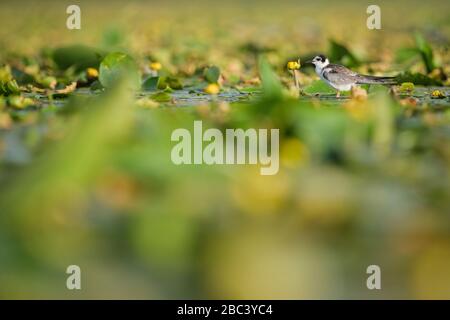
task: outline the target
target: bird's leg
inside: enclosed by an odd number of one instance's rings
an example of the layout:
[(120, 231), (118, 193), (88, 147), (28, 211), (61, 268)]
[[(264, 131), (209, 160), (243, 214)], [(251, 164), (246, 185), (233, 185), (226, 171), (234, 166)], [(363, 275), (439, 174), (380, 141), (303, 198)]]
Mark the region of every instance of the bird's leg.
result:
[(336, 96), (336, 98), (339, 98), (340, 96), (340, 92), (338, 89)]

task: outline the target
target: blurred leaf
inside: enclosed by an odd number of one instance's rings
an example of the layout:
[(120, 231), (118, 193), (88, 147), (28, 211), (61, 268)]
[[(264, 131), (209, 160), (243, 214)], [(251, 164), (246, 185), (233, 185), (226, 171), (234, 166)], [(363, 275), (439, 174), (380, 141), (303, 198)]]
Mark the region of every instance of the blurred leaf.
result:
[(99, 74), (99, 80), (102, 85), (106, 88), (111, 87), (117, 80), (125, 75), (129, 76), (131, 88), (135, 89), (139, 88), (140, 84), (140, 76), (139, 69), (135, 61), (129, 56), (126, 54), (117, 52), (108, 54), (103, 60), (100, 65)]
[(205, 69), (204, 76), (207, 82), (212, 83), (217, 83), (219, 79), (221, 73), (219, 68), (216, 66), (212, 66)]
[(187, 215), (165, 212), (165, 208), (162, 212), (146, 212), (138, 216), (133, 226), (133, 230), (132, 235), (135, 249), (142, 259), (152, 266), (162, 268), (162, 270), (178, 270), (186, 268), (189, 264), (193, 251), (195, 240), (196, 229), (192, 218)]
[(179, 78), (174, 77), (170, 76), (160, 76), (159, 79), (157, 86), (157, 88), (163, 90), (168, 88), (176, 90), (180, 90), (184, 87), (183, 86)]
[(415, 35), (415, 39), (417, 47), (420, 52), (421, 56), (427, 72), (428, 73), (435, 69), (436, 66), (434, 60), (432, 47), (431, 46), (420, 33), (416, 33)]
[(158, 89), (158, 83), (160, 78), (159, 77), (155, 77), (149, 76), (151, 77), (146, 78), (143, 83), (142, 85), (142, 89), (146, 91), (154, 91)]
[(0, 95), (8, 96), (9, 95), (14, 94), (18, 94), (20, 93), (20, 89), (16, 81), (14, 79), (3, 83), (4, 82), (0, 82)]
[(329, 41), (329, 45), (328, 58), (335, 63), (341, 63), (349, 67), (355, 67), (360, 65), (360, 62), (356, 57), (348, 48), (341, 44), (336, 42), (336, 41), (330, 39)]
[(304, 87), (303, 90), (304, 92), (309, 94), (322, 93), (331, 94), (336, 93), (336, 91), (324, 82), (320, 80), (315, 80), (317, 81), (313, 81), (310, 85)]
[(8, 65), (5, 66), (1, 68), (0, 69), (0, 83), (5, 83), (12, 80), (13, 79), (10, 66)]
[(102, 37), (102, 47), (109, 50), (123, 50), (126, 46), (126, 39), (125, 34), (122, 30), (117, 27), (110, 27), (103, 32)]
[(53, 50), (52, 55), (53, 60), (60, 69), (65, 70), (71, 67), (75, 67), (76, 72), (82, 71), (90, 67), (99, 69), (98, 67), (105, 53), (104, 51), (90, 47), (82, 45), (73, 45), (59, 48)]
[(407, 62), (420, 54), (420, 51), (416, 48), (401, 48), (396, 51), (396, 53), (395, 58), (396, 62), (401, 63)]
[(386, 89), (380, 86), (374, 87), (375, 95), (372, 99), (374, 114), (374, 124), (373, 141), (374, 147), (380, 157), (383, 158), (390, 154), (393, 144), (392, 144), (395, 132), (394, 113), (394, 109), (392, 106), (392, 101)]
[[(124, 80), (106, 95), (90, 101), (89, 106), (72, 128), (68, 132), (65, 139), (50, 148), (34, 161), (33, 165), (21, 170), (8, 184), (8, 188), (1, 188), (0, 199), (0, 211), (3, 213), (0, 220), (13, 220), (31, 227), (36, 219), (45, 219), (45, 215), (48, 209), (63, 199), (69, 200), (71, 195), (66, 192), (75, 186), (86, 182), (94, 172), (95, 165), (100, 163), (106, 157), (107, 143), (116, 138), (119, 133), (126, 129), (126, 125), (130, 118), (130, 103), (131, 95)], [(39, 206), (41, 215), (34, 214)], [(27, 196), (27, 201), (22, 201), (23, 195)], [(39, 235), (28, 234), (30, 237)], [(25, 216), (27, 220), (22, 220)]]
[(262, 55), (259, 59), (259, 71), (262, 82), (262, 86), (263, 94), (267, 97), (282, 97), (282, 87), (281, 83), (279, 79), (265, 58)]
[(396, 78), (397, 83), (402, 83), (409, 82), (414, 84), (415, 85), (422, 85), (427, 86), (438, 85), (438, 86), (443, 84), (439, 81), (431, 78), (426, 75), (418, 73), (405, 72), (400, 74), (396, 77)]
[(165, 92), (159, 92), (150, 96), (152, 100), (156, 101), (157, 102), (167, 102), (171, 101), (172, 98), (171, 95)]
[(12, 75), (11, 68), (7, 65), (1, 68), (0, 69), (0, 95), (8, 96), (9, 95), (14, 94), (18, 94), (20, 93), (20, 89), (16, 81), (13, 77)]

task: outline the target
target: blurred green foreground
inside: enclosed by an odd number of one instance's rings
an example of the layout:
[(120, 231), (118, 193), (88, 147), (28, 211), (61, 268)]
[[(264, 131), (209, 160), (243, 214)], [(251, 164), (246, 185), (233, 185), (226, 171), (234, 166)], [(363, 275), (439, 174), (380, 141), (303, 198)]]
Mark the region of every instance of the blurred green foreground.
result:
[[(61, 107), (9, 112), (9, 117), (0, 117), (0, 272), (0, 298), (33, 298), (169, 299), (222, 298), (226, 299), (423, 298), (450, 299), (450, 109), (404, 106), (392, 98), (385, 88), (375, 88), (366, 101), (351, 100), (342, 106), (328, 106), (315, 99), (303, 100), (288, 95), (269, 63), (260, 57), (260, 63), (245, 64), (241, 72), (261, 77), (262, 94), (249, 102), (229, 104), (217, 101), (188, 108), (166, 107), (147, 109), (137, 104), (126, 77), (98, 95), (72, 97)], [(196, 165), (175, 166), (170, 159), (172, 130), (179, 128), (193, 129), (193, 120), (201, 119), (205, 128), (280, 128), (280, 172), (273, 176), (262, 176), (256, 165), (234, 165), (218, 166)], [(82, 273), (82, 291), (69, 291), (66, 287), (68, 265), (79, 265)], [(381, 266), (382, 290), (368, 290), (366, 268), (373, 264)], [(273, 53), (257, 52), (271, 61), (284, 59), (283, 48)], [(220, 54), (230, 59), (238, 50), (229, 42)], [(159, 46), (168, 52), (177, 50), (176, 39)], [(13, 49), (26, 55), (23, 45), (19, 44)], [(189, 58), (212, 62), (194, 54)], [(448, 22), (441, 28), (448, 37)], [(280, 35), (274, 22), (272, 33)], [(252, 61), (254, 53), (244, 53)], [(218, 49), (205, 48), (209, 53)]]

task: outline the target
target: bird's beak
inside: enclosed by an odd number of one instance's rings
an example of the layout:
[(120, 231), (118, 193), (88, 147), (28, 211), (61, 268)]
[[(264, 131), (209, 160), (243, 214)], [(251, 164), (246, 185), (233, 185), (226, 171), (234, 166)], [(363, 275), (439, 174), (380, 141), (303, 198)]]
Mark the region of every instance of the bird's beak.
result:
[(309, 61), (305, 61), (305, 64), (312, 64), (312, 60), (307, 60)]

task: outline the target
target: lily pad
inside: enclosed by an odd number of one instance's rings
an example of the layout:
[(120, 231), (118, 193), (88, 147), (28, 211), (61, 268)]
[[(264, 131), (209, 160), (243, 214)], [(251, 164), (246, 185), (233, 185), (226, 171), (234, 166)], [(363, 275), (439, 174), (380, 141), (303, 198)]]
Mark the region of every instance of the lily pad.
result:
[(170, 76), (162, 76), (164, 77), (160, 77), (158, 82), (157, 87), (159, 89), (164, 90), (168, 88), (175, 90), (180, 90), (184, 87), (183, 86), (181, 82), (178, 78)]
[(170, 94), (165, 92), (159, 92), (150, 96), (151, 99), (157, 102), (167, 102), (171, 101), (172, 98)]

